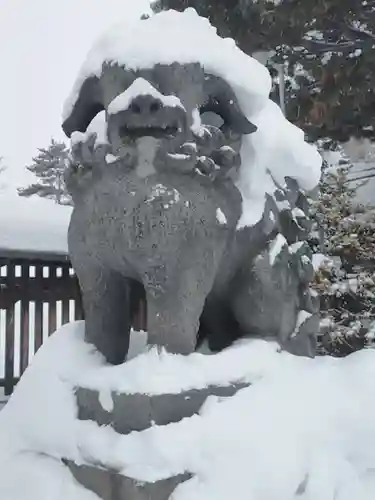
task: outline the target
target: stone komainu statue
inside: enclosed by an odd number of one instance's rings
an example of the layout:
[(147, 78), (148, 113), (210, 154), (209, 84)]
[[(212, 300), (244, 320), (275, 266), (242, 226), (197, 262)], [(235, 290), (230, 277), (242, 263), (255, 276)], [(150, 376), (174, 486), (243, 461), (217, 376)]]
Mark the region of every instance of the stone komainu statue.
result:
[[(66, 184), (75, 203), (68, 236), (70, 256), (82, 289), (86, 322), (86, 339), (97, 347), (110, 363), (117, 364), (126, 360), (131, 325), (139, 298), (145, 296), (147, 303), (147, 325), (150, 344), (164, 346), (169, 352), (190, 354), (204, 338), (213, 351), (220, 350), (246, 335), (276, 338), (282, 347), (296, 354), (314, 356), (318, 324), (317, 303), (308, 286), (313, 273), (308, 246), (304, 242), (310, 230), (306, 197), (295, 180), (287, 177), (283, 186), (275, 185), (274, 193), (266, 195), (262, 219), (252, 226), (238, 227), (243, 208), (238, 178), (241, 167), (241, 146), (245, 137), (256, 132), (257, 128), (242, 111), (236, 92), (225, 78), (211, 72), (198, 60), (193, 62), (161, 60), (137, 66), (126, 61), (104, 58), (98, 71), (81, 79), (77, 95), (63, 122), (64, 133), (74, 138), (72, 161), (66, 175)], [(85, 133), (89, 125), (99, 113), (103, 117), (106, 136), (101, 142), (96, 134), (79, 135), (74, 132)], [(153, 23), (153, 17), (139, 23)]]

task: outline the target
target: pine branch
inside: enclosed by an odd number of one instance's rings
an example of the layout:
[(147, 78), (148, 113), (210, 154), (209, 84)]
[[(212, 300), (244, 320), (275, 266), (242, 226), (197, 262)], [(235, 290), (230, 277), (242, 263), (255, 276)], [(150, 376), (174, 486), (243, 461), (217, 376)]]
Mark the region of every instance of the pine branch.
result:
[(374, 34), (367, 30), (359, 28), (356, 27), (347, 23), (344, 24), (344, 25), (346, 29), (346, 32), (350, 32), (359, 36), (362, 40), (366, 40), (366, 41), (370, 40), (374, 42), (375, 44), (375, 34)]
[(352, 178), (348, 179), (346, 182), (350, 183), (351, 182), (363, 180), (368, 180), (375, 177), (375, 173), (372, 174), (360, 177)]
[(356, 49), (362, 48), (366, 45), (365, 41), (361, 40), (350, 41), (344, 42), (336, 42), (338, 43), (316, 40), (308, 40), (304, 39), (302, 44), (306, 49), (310, 51), (309, 54), (314, 55), (318, 53), (335, 52), (341, 52), (346, 51), (350, 52)]

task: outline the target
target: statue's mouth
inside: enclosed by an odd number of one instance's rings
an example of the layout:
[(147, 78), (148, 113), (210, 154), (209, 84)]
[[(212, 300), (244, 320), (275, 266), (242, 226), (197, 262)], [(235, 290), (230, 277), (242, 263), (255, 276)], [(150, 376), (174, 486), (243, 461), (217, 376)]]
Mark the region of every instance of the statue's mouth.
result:
[(181, 129), (177, 124), (172, 125), (160, 126), (150, 126), (136, 127), (122, 126), (120, 129), (120, 136), (123, 141), (125, 141), (129, 139), (134, 140), (144, 137), (153, 137), (159, 139), (170, 139), (176, 137)]

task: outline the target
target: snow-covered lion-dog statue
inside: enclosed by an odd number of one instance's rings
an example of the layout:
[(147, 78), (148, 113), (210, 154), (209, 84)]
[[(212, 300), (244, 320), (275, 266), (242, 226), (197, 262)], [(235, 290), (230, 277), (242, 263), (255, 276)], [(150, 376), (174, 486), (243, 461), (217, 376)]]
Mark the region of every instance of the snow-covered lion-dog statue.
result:
[[(267, 164), (256, 161), (257, 150), (264, 148), (261, 138), (269, 133), (262, 122), (262, 110), (271, 109), (281, 126), (292, 127), (269, 100), (269, 76), (267, 70), (242, 52), (230, 41), (220, 38), (208, 22), (189, 9), (183, 13), (163, 12), (108, 34), (93, 48), (81, 72), (65, 110), (63, 129), (72, 140), (72, 159), (66, 175), (66, 183), (74, 202), (68, 237), (71, 260), (79, 279), (85, 309), (86, 337), (112, 364), (122, 363), (126, 358), (133, 315), (140, 297), (146, 299), (148, 341), (173, 353), (190, 354), (204, 338), (214, 352), (247, 335), (276, 338), (282, 347), (296, 354), (314, 356), (318, 316), (317, 301), (308, 287), (313, 273), (306, 240), (310, 227), (303, 182), (282, 171), (282, 185), (275, 180), (271, 166), (280, 160), (276, 155)], [(157, 30), (164, 15), (174, 16), (166, 33)], [(247, 177), (251, 178), (250, 195), (243, 188)], [(246, 213), (255, 215), (252, 223), (246, 223)], [(273, 185), (273, 191), (265, 189), (263, 179)], [(192, 19), (197, 27), (192, 32), (188, 27)], [(263, 204), (259, 217), (259, 198), (261, 194)], [(301, 146), (310, 148), (299, 135)]]

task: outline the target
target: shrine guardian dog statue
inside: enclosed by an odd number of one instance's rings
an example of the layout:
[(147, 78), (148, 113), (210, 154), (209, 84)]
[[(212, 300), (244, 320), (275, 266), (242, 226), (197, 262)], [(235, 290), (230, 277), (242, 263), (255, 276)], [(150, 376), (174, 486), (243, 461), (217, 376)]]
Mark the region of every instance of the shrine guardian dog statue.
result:
[[(68, 238), (70, 256), (80, 282), (84, 303), (87, 341), (93, 343), (111, 364), (120, 364), (126, 359), (131, 325), (137, 301), (143, 295), (147, 304), (147, 325), (149, 344), (161, 346), (171, 353), (190, 354), (196, 349), (197, 341), (206, 338), (212, 350), (220, 350), (238, 338), (248, 335), (277, 338), (281, 346), (297, 354), (314, 356), (317, 306), (309, 294), (308, 282), (311, 277), (311, 265), (299, 255), (281, 251), (273, 260), (267, 257), (270, 244), (284, 229), (277, 200), (267, 195), (262, 219), (252, 227), (237, 228), (242, 212), (242, 197), (236, 183), (241, 165), (241, 148), (243, 137), (256, 132), (257, 128), (242, 111), (235, 92), (225, 79), (208, 71), (200, 62), (157, 62), (149, 67), (135, 68), (114, 60), (104, 60), (99, 74), (87, 76), (82, 82), (76, 99), (62, 126), (68, 137), (76, 135), (71, 164), (66, 174), (66, 183), (74, 203)], [(98, 134), (85, 134), (90, 123), (101, 112), (105, 129), (105, 140), (98, 143)], [(306, 238), (307, 232), (299, 224), (289, 243)], [(303, 322), (299, 321), (301, 311), (307, 312)], [(293, 184), (298, 205), (298, 184)]]

